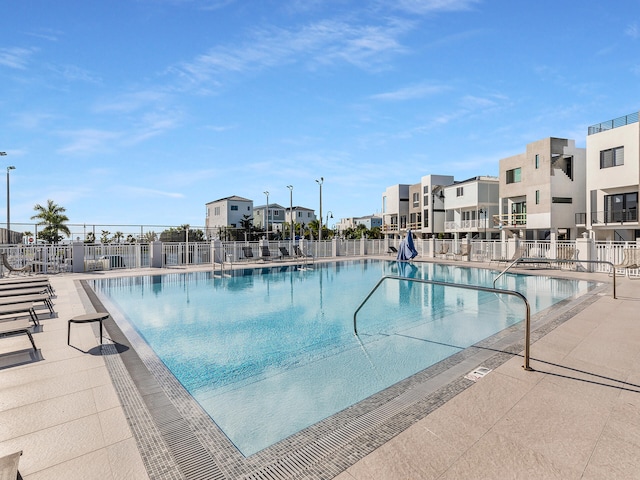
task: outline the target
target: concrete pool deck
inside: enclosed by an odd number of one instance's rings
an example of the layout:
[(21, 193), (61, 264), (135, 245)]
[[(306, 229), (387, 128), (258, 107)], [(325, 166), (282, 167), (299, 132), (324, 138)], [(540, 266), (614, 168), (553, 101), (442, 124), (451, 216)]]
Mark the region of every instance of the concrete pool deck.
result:
[[(361, 459), (340, 469), (341, 473), (310, 477), (344, 480), (499, 478), (560, 478), (564, 479), (635, 478), (640, 467), (640, 281), (618, 278), (617, 300), (612, 299), (610, 287), (599, 293), (592, 303), (531, 344), (531, 372), (522, 370), (523, 357), (516, 355)], [(107, 367), (108, 355), (120, 356), (114, 348), (101, 351), (97, 344), (97, 325), (72, 325), (71, 347), (66, 345), (67, 319), (93, 310), (77, 280), (111, 276), (175, 273), (176, 269), (158, 270), (145, 269), (84, 274), (65, 274), (50, 277), (57, 294), (54, 303), (57, 316), (48, 319), (48, 312), (39, 309), (42, 326), (34, 336), (40, 355), (34, 359), (26, 335), (0, 339), (0, 456), (23, 449), (20, 471), (24, 479), (116, 479), (183, 478), (175, 471), (149, 474), (145, 467), (151, 460), (139, 448)], [(607, 275), (561, 272), (562, 276), (606, 282), (612, 281)], [(166, 454), (159, 445), (157, 456)]]

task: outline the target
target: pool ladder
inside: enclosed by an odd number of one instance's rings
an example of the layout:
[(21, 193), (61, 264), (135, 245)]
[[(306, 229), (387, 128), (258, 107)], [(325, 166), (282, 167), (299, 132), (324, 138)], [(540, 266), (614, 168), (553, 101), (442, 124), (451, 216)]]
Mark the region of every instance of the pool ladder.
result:
[(391, 275), (384, 275), (376, 284), (354, 312), (353, 323), (354, 334), (358, 337), (357, 324), (357, 314), (382, 283), (387, 280), (396, 280), (414, 282), (426, 284), (488, 292), (492, 293), (510, 295), (518, 298), (524, 302), (526, 311), (525, 322), (525, 351), (523, 368), (528, 371), (534, 370), (530, 366), (530, 337), (531, 323), (530, 304), (524, 295), (516, 291), (473, 285), (461, 284), (431, 280)]

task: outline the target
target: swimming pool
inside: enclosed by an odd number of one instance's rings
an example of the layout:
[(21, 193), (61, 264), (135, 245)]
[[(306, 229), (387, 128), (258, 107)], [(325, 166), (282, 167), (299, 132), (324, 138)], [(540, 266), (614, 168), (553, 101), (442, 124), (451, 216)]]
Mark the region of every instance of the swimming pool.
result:
[[(246, 457), (255, 453), (524, 319), (523, 303), (511, 297), (460, 289), (396, 281), (385, 282), (358, 315), (359, 338), (353, 335), (353, 312), (382, 275), (391, 274), (451, 282), (491, 286), (495, 272), (449, 265), (403, 263), (367, 260), (317, 264), (311, 270), (292, 265), (273, 268), (241, 270), (231, 278), (219, 278), (207, 272), (99, 280), (93, 286), (103, 301), (127, 319), (169, 369)], [(524, 275), (506, 275), (497, 287), (516, 289), (529, 298), (533, 314), (539, 312), (564, 299), (587, 291), (589, 283)]]

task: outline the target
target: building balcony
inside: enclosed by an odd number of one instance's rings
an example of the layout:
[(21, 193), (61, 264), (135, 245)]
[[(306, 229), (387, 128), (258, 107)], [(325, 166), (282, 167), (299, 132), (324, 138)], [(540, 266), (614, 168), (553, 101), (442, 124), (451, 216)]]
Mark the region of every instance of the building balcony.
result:
[(493, 215), (493, 221), (494, 225), (499, 226), (517, 226), (526, 227), (527, 221), (527, 213), (513, 213), (511, 214), (505, 214)]
[(577, 213), (575, 216), (576, 226), (586, 226), (587, 215), (589, 215), (592, 227), (597, 228), (603, 226), (620, 226), (620, 225), (633, 227), (638, 225), (638, 217), (637, 208), (635, 208), (617, 211), (606, 211), (592, 212), (591, 214), (583, 213)]

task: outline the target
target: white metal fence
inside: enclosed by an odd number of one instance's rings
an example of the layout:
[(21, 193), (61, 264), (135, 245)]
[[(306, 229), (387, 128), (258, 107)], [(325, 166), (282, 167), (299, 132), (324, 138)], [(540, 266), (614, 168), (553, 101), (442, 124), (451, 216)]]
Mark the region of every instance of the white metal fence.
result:
[[(36, 273), (48, 273), (143, 268), (150, 267), (152, 263), (150, 243), (128, 244), (92, 244), (82, 245), (81, 267), (73, 266), (74, 245), (22, 245), (0, 246), (0, 253), (6, 253), (10, 265), (17, 268), (29, 264)], [(243, 262), (261, 260), (275, 260), (295, 256), (294, 246), (296, 242), (282, 240), (268, 242), (269, 258), (265, 258), (261, 242), (190, 242), (162, 243), (162, 261), (153, 264), (165, 266), (209, 265), (215, 262)], [(587, 259), (581, 249), (590, 249), (588, 259), (620, 264), (624, 261), (624, 249), (640, 247), (636, 242), (582, 242), (579, 246), (577, 241), (519, 241), (521, 256), (554, 259)], [(388, 246), (398, 246), (398, 241), (362, 239), (356, 240), (304, 241), (299, 244), (304, 253), (319, 258), (372, 256), (386, 256), (393, 259)], [(513, 253), (506, 242), (495, 240), (471, 240), (468, 261), (473, 262), (488, 262), (493, 259), (506, 258)], [(464, 240), (442, 239), (421, 240), (416, 238), (415, 245), (420, 258), (447, 258), (460, 252)], [(610, 268), (607, 264), (593, 264), (592, 268), (598, 272), (608, 272)], [(572, 268), (569, 263), (564, 268)]]

